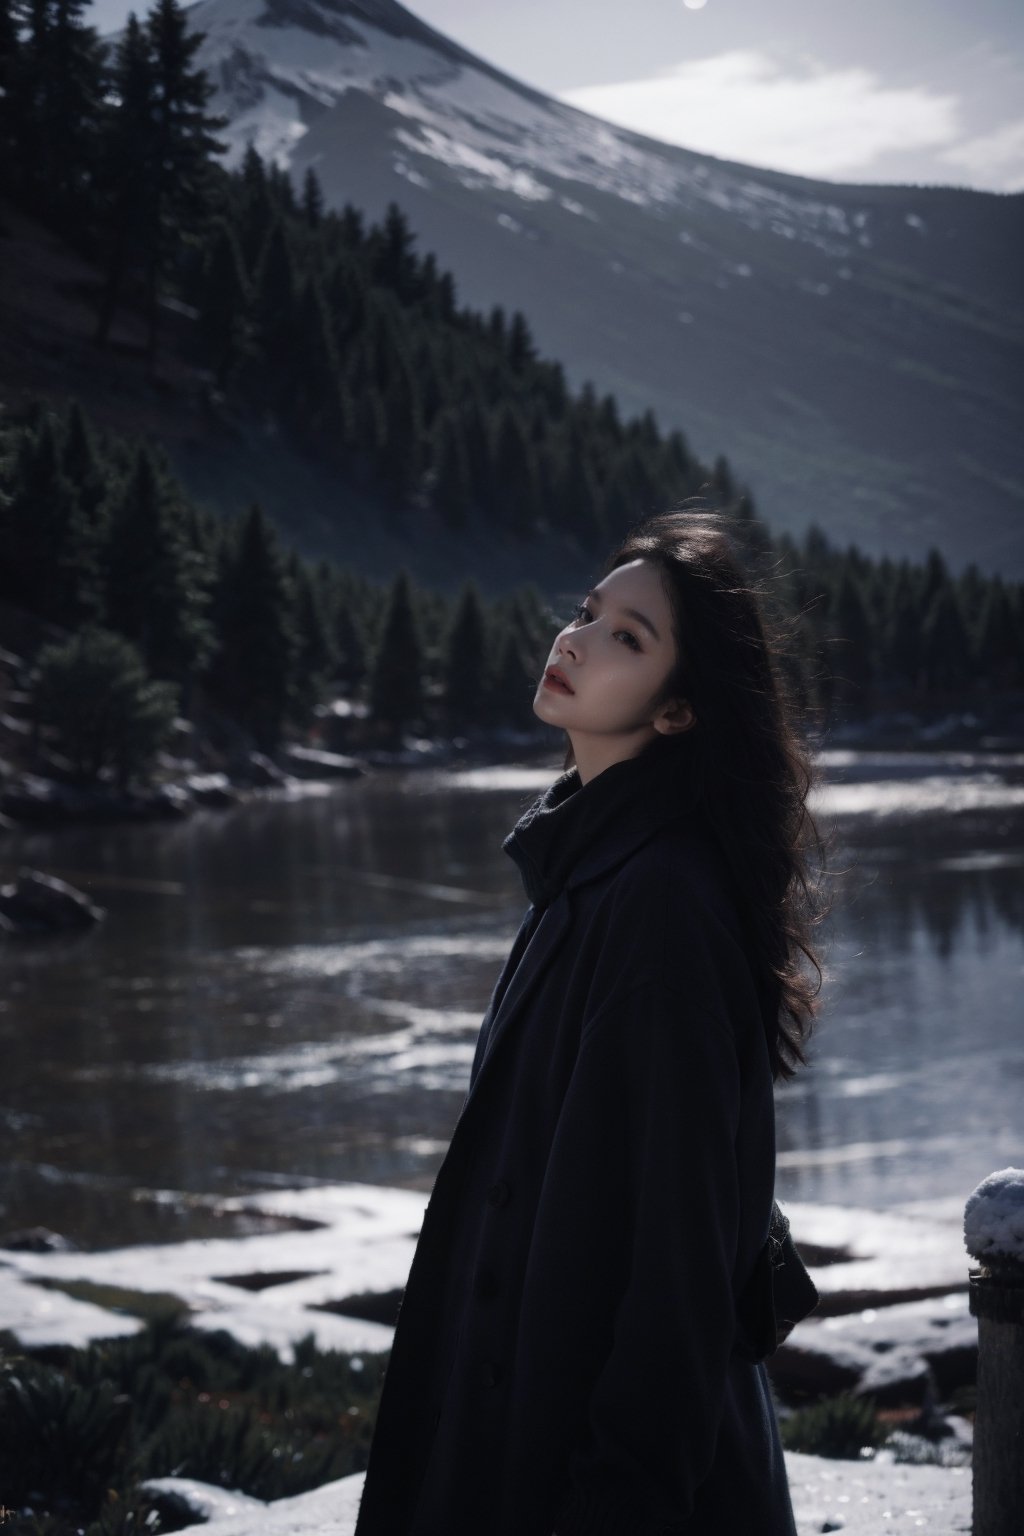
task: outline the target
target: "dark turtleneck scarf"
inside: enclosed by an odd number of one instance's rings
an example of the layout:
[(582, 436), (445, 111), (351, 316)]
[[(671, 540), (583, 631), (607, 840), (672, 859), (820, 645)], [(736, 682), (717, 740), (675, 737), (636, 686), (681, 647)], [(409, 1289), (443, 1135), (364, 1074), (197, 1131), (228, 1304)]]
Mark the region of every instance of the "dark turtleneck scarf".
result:
[(695, 744), (682, 737), (655, 743), (638, 756), (613, 764), (583, 786), (576, 767), (561, 776), (522, 816), (501, 846), (519, 867), (528, 900), (539, 911), (548, 906), (571, 880), (584, 877), (591, 863), (607, 855), (610, 844), (626, 854), (671, 821), (693, 814), (700, 801), (699, 764)]

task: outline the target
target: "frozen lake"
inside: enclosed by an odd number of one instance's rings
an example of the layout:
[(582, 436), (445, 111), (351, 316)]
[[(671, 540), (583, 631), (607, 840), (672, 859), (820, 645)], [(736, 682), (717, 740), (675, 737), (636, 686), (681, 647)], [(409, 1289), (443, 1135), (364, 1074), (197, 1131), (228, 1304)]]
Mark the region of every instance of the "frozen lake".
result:
[[(516, 871), (499, 847), (514, 818), (557, 769), (517, 768), (394, 774), (222, 812), (200, 812), (187, 823), (9, 835), (3, 845), (3, 879), (25, 863), (72, 881), (109, 910), (106, 924), (82, 938), (4, 945), (0, 1033), (4, 1065), (0, 1093), (5, 1156), (0, 1182), (0, 1231), (45, 1224), (90, 1247), (201, 1234), (208, 1216), (182, 1196), (346, 1180), (429, 1188), (463, 1098), (479, 1020), (524, 906)], [(835, 833), (831, 864), (841, 872), (826, 937), (826, 1010), (812, 1042), (812, 1067), (777, 1089), (780, 1199), (884, 1208), (911, 1199), (966, 1195), (992, 1169), (1024, 1160), (1024, 758), (831, 753), (818, 810)]]

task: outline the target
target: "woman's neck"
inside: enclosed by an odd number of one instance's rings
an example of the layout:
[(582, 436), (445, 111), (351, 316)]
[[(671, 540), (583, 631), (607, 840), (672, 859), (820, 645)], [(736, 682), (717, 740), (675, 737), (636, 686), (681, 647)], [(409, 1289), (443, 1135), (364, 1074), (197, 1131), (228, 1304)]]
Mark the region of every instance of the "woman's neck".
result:
[(575, 737), (570, 734), (574, 763), (579, 774), (581, 785), (585, 785), (614, 764), (636, 757), (650, 744), (657, 734), (654, 730), (633, 732), (628, 736), (594, 736), (578, 733)]

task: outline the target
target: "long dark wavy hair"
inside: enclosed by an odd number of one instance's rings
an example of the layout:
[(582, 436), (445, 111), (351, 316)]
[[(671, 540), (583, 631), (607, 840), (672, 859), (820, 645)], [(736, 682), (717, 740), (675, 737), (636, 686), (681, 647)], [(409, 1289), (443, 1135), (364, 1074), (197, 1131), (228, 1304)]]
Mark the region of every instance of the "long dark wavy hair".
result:
[(824, 846), (806, 802), (813, 778), (808, 752), (798, 733), (779, 664), (788, 648), (782, 624), (769, 621), (763, 586), (752, 577), (722, 513), (682, 509), (649, 518), (635, 527), (608, 559), (604, 574), (639, 557), (658, 565), (673, 611), (678, 661), (655, 705), (675, 696), (690, 701), (696, 719), (686, 734), (688, 771), (697, 773), (707, 820), (726, 857), (738, 899), (754, 974), (762, 998), (773, 1078), (790, 1078), (807, 1059), (803, 1048), (816, 1016), (823, 971), (812, 941), (814, 927), (827, 911)]

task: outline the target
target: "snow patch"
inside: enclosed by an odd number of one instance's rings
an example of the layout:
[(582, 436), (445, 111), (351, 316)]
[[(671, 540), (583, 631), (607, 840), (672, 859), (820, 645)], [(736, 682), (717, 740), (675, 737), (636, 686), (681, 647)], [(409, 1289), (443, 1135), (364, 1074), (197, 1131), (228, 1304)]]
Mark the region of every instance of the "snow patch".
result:
[[(270, 1345), (286, 1360), (291, 1359), (295, 1341), (311, 1332), (320, 1348), (379, 1353), (389, 1349), (394, 1331), (388, 1326), (322, 1310), (323, 1305), (365, 1292), (383, 1294), (404, 1288), (427, 1201), (426, 1195), (406, 1190), (356, 1184), (268, 1192), (222, 1202), (224, 1211), (244, 1210), (299, 1217), (321, 1224), (309, 1231), (287, 1231), (236, 1238), (198, 1240), (90, 1253), (0, 1252), (0, 1308), (6, 1325), (22, 1342), (83, 1344), (136, 1331), (140, 1324), (99, 1307), (89, 1307), (57, 1291), (40, 1289), (37, 1280), (85, 1281), (129, 1291), (171, 1293), (187, 1304), (192, 1327), (227, 1330), (246, 1346)], [(256, 1273), (306, 1276), (254, 1292), (231, 1282), (231, 1277)]]
[(509, 164), (496, 156), (486, 154), (451, 135), (429, 126), (421, 125), (418, 135), (399, 129), (394, 136), (408, 148), (446, 164), (467, 187), (479, 187), (488, 184), (527, 201), (544, 201), (552, 196), (551, 190), (539, 182), (526, 170)]
[(428, 189), (431, 185), (429, 179), (418, 172), (402, 157), (396, 156), (393, 161), (393, 168), (395, 173), (403, 177), (412, 184), (423, 189)]

